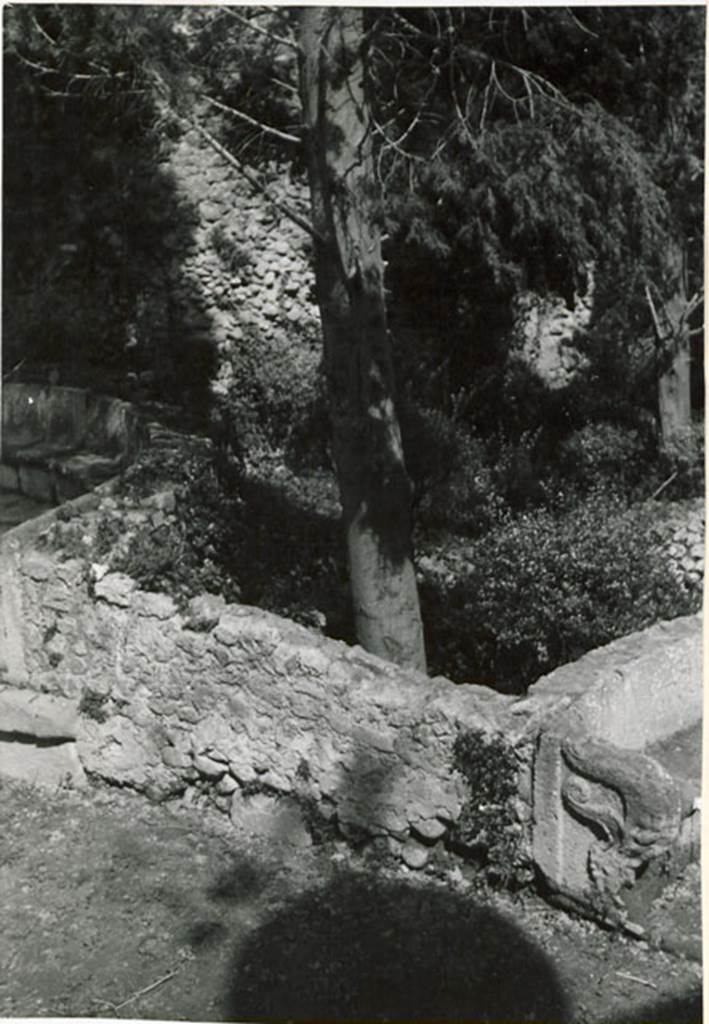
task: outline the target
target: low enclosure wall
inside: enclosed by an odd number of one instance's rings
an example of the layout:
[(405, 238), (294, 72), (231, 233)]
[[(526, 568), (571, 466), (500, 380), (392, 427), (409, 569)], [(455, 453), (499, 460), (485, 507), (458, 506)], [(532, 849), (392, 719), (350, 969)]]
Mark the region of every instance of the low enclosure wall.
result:
[[(50, 512), (7, 533), (0, 543), (0, 772), (32, 781), (79, 786), (91, 777), (135, 789), (157, 799), (193, 796), (232, 818), (234, 826), (298, 846), (309, 843), (320, 829), (336, 829), (349, 840), (380, 842), (412, 868), (421, 868), (443, 846), (464, 855), (482, 846), (498, 848), (521, 869), (532, 865), (551, 893), (580, 910), (621, 926), (642, 923), (642, 885), (698, 855), (698, 773), (669, 765), (657, 753), (657, 743), (700, 727), (702, 694), (701, 619), (696, 615), (659, 625), (606, 646), (538, 681), (522, 699), (409, 672), (263, 611), (202, 594), (181, 611), (167, 595), (143, 592), (130, 577), (41, 546), (41, 538), (56, 513)], [(512, 797), (500, 778), (499, 800), (489, 783), (492, 765), (511, 774)], [(109, 484), (73, 504), (111, 502)]]
[(140, 419), (132, 404), (120, 400), (92, 394), (84, 389), (24, 383), (2, 385), (2, 424), (0, 458), (0, 487), (48, 502), (61, 502), (77, 496), (113, 476), (136, 455), (141, 440)]

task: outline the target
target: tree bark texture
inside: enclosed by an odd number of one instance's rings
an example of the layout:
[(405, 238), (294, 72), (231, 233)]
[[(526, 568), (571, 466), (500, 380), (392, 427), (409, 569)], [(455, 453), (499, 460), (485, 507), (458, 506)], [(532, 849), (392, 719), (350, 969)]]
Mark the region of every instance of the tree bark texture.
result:
[(411, 548), (411, 485), (406, 471), (394, 399), (395, 390), (390, 341), (387, 326), (376, 187), (372, 150), (372, 128), (365, 88), (363, 15), (361, 9), (343, 8), (304, 8), (301, 14), (301, 51), (300, 84), (305, 127), (315, 244), (316, 287), (321, 316), (335, 460), (343, 510), (357, 639), (365, 649), (399, 664), (426, 670), (423, 634)]
[(662, 439), (665, 445), (684, 436), (691, 425), (691, 377), (690, 328), (687, 316), (688, 301), (684, 255), (679, 245), (672, 245), (668, 252), (668, 270), (675, 284), (674, 294), (663, 306), (663, 340), (666, 351), (660, 353), (660, 370), (658, 374), (658, 404)]

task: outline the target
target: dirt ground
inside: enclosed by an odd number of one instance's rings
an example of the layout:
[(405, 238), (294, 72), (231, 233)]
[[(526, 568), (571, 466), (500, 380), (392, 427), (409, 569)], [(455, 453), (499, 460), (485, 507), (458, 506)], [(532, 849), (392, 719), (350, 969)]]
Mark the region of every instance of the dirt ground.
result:
[(698, 963), (651, 949), (642, 942), (611, 934), (550, 908), (536, 897), (482, 896), (458, 870), (445, 883), (416, 874), (387, 873), (332, 843), (298, 851), (239, 840), (231, 826), (195, 808), (151, 805), (130, 793), (107, 789), (49, 793), (5, 781), (0, 787), (0, 1016), (70, 1016), (255, 1021), (263, 1018), (298, 1021), (342, 1020), (537, 1021), (582, 1024), (672, 1024), (701, 1021), (701, 977)]

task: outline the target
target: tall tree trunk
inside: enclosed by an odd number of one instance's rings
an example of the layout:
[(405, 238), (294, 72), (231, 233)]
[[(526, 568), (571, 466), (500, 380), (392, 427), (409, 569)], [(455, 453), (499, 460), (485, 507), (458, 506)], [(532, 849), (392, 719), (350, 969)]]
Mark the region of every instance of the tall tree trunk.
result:
[(666, 445), (686, 433), (691, 424), (690, 337), (690, 328), (687, 315), (688, 301), (684, 252), (679, 245), (670, 245), (668, 256), (668, 271), (676, 286), (672, 296), (662, 308), (661, 343), (665, 351), (659, 352), (658, 395), (658, 406), (662, 440)]
[(302, 9), (300, 39), (301, 53), (300, 84), (305, 127), (315, 243), (315, 275), (324, 339), (324, 358), (333, 434), (333, 448), (343, 509), (356, 631), (359, 642), (368, 650), (397, 663), (425, 670), (423, 634), (411, 549), (411, 489), (404, 462), (400, 431), (395, 409), (392, 357), (386, 318), (380, 237), (376, 211), (376, 191), (371, 141), (372, 127), (365, 93), (363, 11), (342, 7)]

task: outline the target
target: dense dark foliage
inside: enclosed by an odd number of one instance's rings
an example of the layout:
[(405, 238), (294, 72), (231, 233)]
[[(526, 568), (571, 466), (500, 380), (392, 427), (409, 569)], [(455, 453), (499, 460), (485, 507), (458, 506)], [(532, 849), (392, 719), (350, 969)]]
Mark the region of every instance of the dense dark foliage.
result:
[[(703, 11), (697, 8), (591, 8), (437, 8), (368, 10), (377, 167), (384, 198), (379, 215), (387, 231), (389, 319), (400, 384), (399, 403), (407, 465), (412, 478), (431, 669), (519, 692), (540, 673), (620, 634), (695, 607), (697, 600), (671, 577), (658, 555), (652, 514), (635, 503), (662, 489), (663, 500), (703, 493), (703, 435), (700, 423), (663, 448), (657, 424), (656, 379), (669, 354), (654, 342), (647, 291), (660, 303), (674, 287), (663, 262), (670, 239), (684, 250), (690, 293), (702, 277)], [(254, 171), (270, 174), (273, 160), (289, 160), (294, 174), (302, 172), (295, 51), (288, 45), (295, 11), (274, 8), (259, 14), (260, 33), (247, 28), (249, 9), (20, 5), (5, 10), (4, 372), (17, 362), (61, 364), (63, 379), (120, 391), (129, 373), (151, 371), (155, 395), (178, 403), (177, 419), (208, 401), (217, 353), (188, 348), (171, 308), (156, 309), (165, 263), (190, 245), (196, 219), (160, 162), (201, 96), (210, 96), (209, 129)], [(250, 471), (231, 495), (208, 457), (137, 465), (128, 484), (142, 499), (161, 474), (177, 489), (175, 513), (120, 546), (120, 528), (110, 515), (101, 525), (98, 551), (148, 587), (166, 589), (183, 599), (202, 588), (263, 605), (349, 638), (345, 574), (338, 552), (325, 394), (304, 367), (319, 339), (296, 328), (286, 346), (255, 330), (218, 357), (230, 364), (231, 387), (219, 399), (236, 425)], [(567, 299), (585, 290), (590, 262), (597, 267), (593, 322), (575, 342), (586, 361), (571, 384), (554, 392), (511, 354), (512, 298), (522, 287)], [(255, 254), (214, 227), (210, 242), (231, 273), (249, 266)], [(701, 374), (696, 373), (694, 400), (696, 419), (703, 401)], [(135, 332), (152, 340), (146, 348), (131, 346)], [(228, 114), (224, 105), (246, 112), (251, 122)]]
[(700, 598), (675, 578), (658, 549), (657, 510), (650, 505), (629, 506), (621, 499), (601, 491), (556, 512), (544, 509), (512, 516), (471, 545), (452, 544), (436, 550), (421, 592), (429, 632), (432, 671), (518, 693), (544, 673), (618, 637), (661, 620), (697, 610)]
[(464, 778), (470, 794), (463, 807), (452, 841), (463, 846), (467, 854), (482, 860), (488, 880), (509, 886), (529, 880), (529, 870), (521, 851), (522, 830), (514, 812), (512, 801), (517, 792), (517, 763), (514, 751), (499, 737), (490, 737), (480, 732), (460, 733), (453, 748), (453, 766)]

